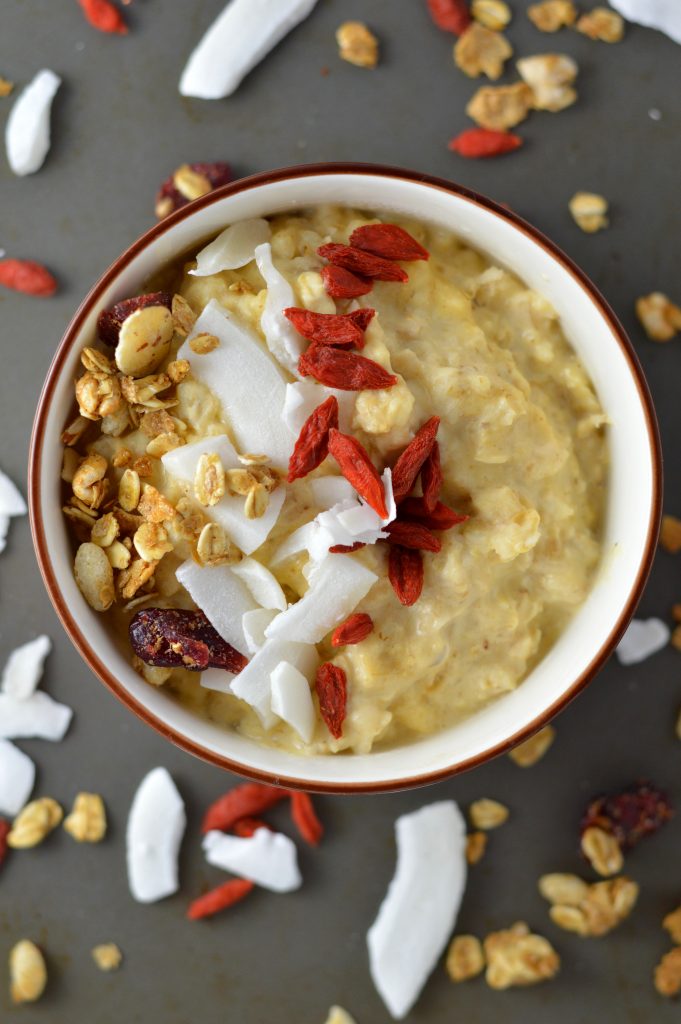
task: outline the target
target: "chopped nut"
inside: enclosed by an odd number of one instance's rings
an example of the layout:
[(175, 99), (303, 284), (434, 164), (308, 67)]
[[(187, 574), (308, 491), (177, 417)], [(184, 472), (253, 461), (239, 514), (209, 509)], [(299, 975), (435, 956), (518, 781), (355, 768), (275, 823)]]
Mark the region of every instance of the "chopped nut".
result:
[(122, 598), (126, 600), (133, 598), (139, 589), (152, 578), (156, 567), (156, 562), (147, 562), (142, 559), (136, 559), (131, 562), (129, 567), (121, 572), (118, 578), (118, 585)]
[(510, 751), (508, 756), (520, 767), (530, 767), (542, 759), (554, 741), (556, 733), (554, 728), (550, 724)]
[[(118, 411), (122, 404), (121, 387), (117, 378), (106, 373), (88, 371), (76, 382), (76, 398), (78, 403), (80, 415), (87, 420), (95, 421), (112, 414)], [(64, 436), (71, 433), (73, 426), (62, 436), (65, 444), (76, 443), (69, 440), (64, 440)]]
[(615, 837), (611, 834), (598, 827), (592, 826), (584, 830), (581, 839), (581, 848), (583, 853), (587, 858), (596, 872), (605, 878), (616, 874), (622, 870), (624, 861), (621, 849)]
[(80, 463), (80, 456), (71, 448), (65, 448), (63, 452), (62, 459), (61, 479), (67, 483), (72, 483), (76, 471)]
[(483, 857), (487, 846), (488, 838), (484, 832), (480, 831), (476, 831), (467, 835), (466, 840), (466, 847), (465, 851), (467, 863), (471, 865), (477, 864)]
[(574, 103), (577, 98), (576, 90), (572, 87), (578, 72), (578, 66), (572, 58), (564, 54), (542, 54), (520, 59), (516, 64), (519, 73), (531, 91), (533, 98), (529, 105), (535, 109), (556, 112), (562, 110)]
[(74, 577), (81, 592), (90, 606), (95, 610), (101, 612), (108, 610), (115, 598), (112, 566), (102, 548), (91, 542), (85, 542), (80, 545), (77, 551), (74, 566)]
[(617, 13), (607, 8), (597, 7), (586, 13), (582, 14), (576, 24), (576, 30), (594, 40), (599, 40), (608, 43), (620, 42), (624, 35), (624, 19)]
[(120, 504), (123, 510), (129, 512), (133, 512), (138, 506), (140, 500), (141, 488), (140, 479), (138, 473), (132, 469), (126, 469), (123, 474), (119, 483), (118, 498)]
[(147, 478), (153, 476), (153, 465), (150, 458), (145, 455), (135, 458), (132, 464), (132, 470), (137, 473), (140, 478)]
[(560, 958), (546, 938), (530, 933), (526, 923), (519, 922), (509, 929), (490, 934), (484, 941), (483, 946), (487, 962), (486, 981), (491, 988), (497, 989), (534, 984), (552, 978), (558, 972), (560, 965)]
[(196, 316), (187, 300), (182, 296), (178, 294), (174, 294), (172, 298), (171, 309), (175, 333), (184, 338), (190, 333), (193, 328), (196, 321)]
[(665, 514), (662, 518), (660, 535), (659, 540), (660, 546), (666, 551), (670, 553), (675, 554), (681, 551), (681, 520), (674, 516)]
[(477, 976), (485, 969), (485, 958), (482, 946), (478, 938), (472, 935), (459, 935), (454, 938), (449, 947), (446, 959), (446, 971), (453, 982), (461, 982)]
[(117, 371), (115, 365), (103, 352), (91, 347), (86, 347), (81, 354), (81, 362), (85, 369), (92, 372), (99, 372), (111, 375)]
[(638, 299), (636, 303), (636, 313), (649, 338), (655, 341), (665, 342), (674, 337), (681, 328), (681, 308), (673, 303), (662, 292), (654, 292)]
[(497, 31), (504, 29), (510, 22), (512, 14), (508, 4), (502, 0), (473, 0), (471, 7), (471, 14), (475, 20), (489, 29)]
[(226, 474), (220, 458), (216, 453), (204, 453), (199, 458), (195, 472), (193, 486), (196, 499), (203, 507), (211, 507), (218, 503), (224, 496), (226, 492)]
[(97, 843), (103, 839), (106, 833), (107, 824), (105, 808), (101, 796), (96, 794), (81, 792), (75, 798), (73, 809), (64, 821), (63, 827), (76, 841), (81, 842)]
[(145, 562), (159, 561), (167, 553), (173, 550), (173, 545), (169, 538), (167, 530), (160, 524), (145, 521), (134, 534), (133, 543), (138, 553)]
[(48, 797), (44, 797), (31, 802), (25, 806), (14, 820), (10, 831), (7, 835), (7, 845), (14, 849), (32, 848), (42, 842), (61, 822), (63, 815), (62, 809), (56, 801)]
[(140, 428), (147, 438), (153, 439), (165, 433), (176, 433), (176, 427), (174, 419), (164, 410), (158, 410), (144, 413), (140, 420)]
[(569, 202), (569, 210), (577, 225), (586, 233), (594, 233), (608, 226), (608, 202), (604, 197), (598, 194), (586, 192), (576, 192)]
[(82, 460), (75, 473), (72, 482), (72, 488), (75, 496), (86, 506), (91, 509), (98, 509), (108, 492), (108, 481), (104, 479), (108, 467), (107, 460), (97, 453), (93, 452)]
[(677, 944), (681, 945), (681, 906), (665, 916), (662, 923), (663, 928), (668, 932), (673, 942)]
[(244, 513), (247, 519), (254, 519), (262, 517), (267, 510), (269, 503), (269, 491), (263, 484), (256, 484), (249, 492), (246, 498), (244, 506)]
[[(172, 381), (167, 373), (146, 376), (136, 379), (129, 375), (121, 377), (120, 381), (121, 391), (128, 402), (153, 408), (158, 408), (153, 402), (154, 396), (171, 387)], [(148, 307), (149, 309), (166, 307)]]
[(121, 570), (129, 566), (131, 558), (131, 554), (124, 544), (119, 541), (114, 541), (109, 547), (105, 548), (105, 553), (113, 569)]
[(526, 118), (533, 105), (533, 93), (529, 86), (522, 81), (511, 85), (501, 86), (486, 86), (479, 88), (467, 105), (466, 112), (476, 123), (491, 130), (505, 130), (518, 124)]
[(4, 98), (11, 94), (14, 87), (14, 83), (0, 76), (0, 97)]
[(61, 442), (66, 446), (73, 446), (77, 444), (89, 426), (91, 419), (90, 417), (86, 418), (80, 415), (61, 433)]
[(553, 904), (559, 904), (567, 906), (579, 906), (588, 894), (589, 888), (588, 884), (574, 874), (551, 873), (543, 876), (539, 879), (539, 890), (542, 896)]
[(508, 808), (495, 800), (485, 798), (476, 801), (469, 807), (469, 815), (473, 824), (477, 829), (488, 830), (501, 826), (508, 818), (509, 814)]
[(677, 946), (665, 954), (655, 968), (654, 975), (654, 984), (658, 993), (667, 997), (678, 995), (681, 990), (681, 946)]
[(222, 525), (212, 522), (206, 524), (201, 531), (197, 544), (197, 557), (203, 566), (213, 566), (225, 564), (229, 565), (238, 563), (242, 557), (242, 553), (228, 537)]
[(17, 943), (12, 949), (9, 956), (10, 993), (13, 1003), (18, 1004), (37, 1001), (44, 992), (47, 982), (47, 969), (43, 955), (38, 947), (32, 941), (24, 939)]
[(498, 79), (503, 73), (505, 61), (513, 55), (512, 47), (501, 33), (490, 29), (475, 21), (461, 34), (454, 47), (454, 59), (457, 66), (468, 76), (474, 78), (482, 74), (493, 80)]
[(106, 943), (95, 946), (92, 950), (92, 956), (98, 968), (103, 971), (108, 972), (117, 970), (122, 961), (122, 955), (121, 951), (117, 945), (113, 943)]
[[(584, 937), (598, 937), (606, 934), (618, 925), (628, 916), (637, 900), (639, 889), (637, 884), (625, 876), (591, 884), (577, 905), (573, 902), (568, 904), (554, 903), (550, 910), (551, 919), (560, 927)], [(540, 884), (540, 891), (548, 898), (552, 898), (553, 893), (544, 892)]]
[(92, 528), (91, 535), (91, 541), (101, 547), (106, 548), (110, 547), (114, 542), (118, 536), (120, 529), (118, 522), (114, 514), (110, 512), (106, 514), (96, 521)]
[[(120, 527), (121, 533), (126, 534), (133, 534), (137, 530), (144, 520), (144, 516), (123, 509), (116, 506), (113, 510)], [(123, 543), (129, 542), (131, 547), (133, 542), (127, 537), (123, 537)]]
[(202, 355), (207, 354), (215, 350), (220, 344), (219, 340), (216, 336), (203, 331), (190, 340), (189, 345), (190, 349), (197, 355)]
[(554, 32), (565, 26), (573, 25), (577, 17), (577, 10), (572, 0), (545, 0), (545, 2), (537, 3), (530, 6), (527, 11), (528, 17), (539, 30), (545, 32)]
[(173, 384), (178, 384), (187, 376), (190, 371), (190, 364), (187, 360), (181, 359), (183, 360), (175, 360), (169, 363), (166, 369), (166, 371)]
[(357, 21), (348, 21), (339, 26), (336, 32), (336, 40), (338, 45), (340, 58), (359, 67), (373, 68), (377, 65), (379, 57), (379, 42), (377, 38), (364, 23)]
[(148, 455), (154, 458), (160, 458), (165, 454), (185, 444), (184, 441), (176, 432), (160, 434), (156, 437), (150, 440), (146, 449)]
[(133, 458), (133, 453), (124, 446), (116, 451), (112, 459), (112, 466), (116, 468), (124, 468), (129, 465)]
[(191, 201), (209, 193), (212, 189), (211, 183), (207, 176), (196, 171), (188, 164), (183, 164), (173, 173), (173, 185), (187, 200)]

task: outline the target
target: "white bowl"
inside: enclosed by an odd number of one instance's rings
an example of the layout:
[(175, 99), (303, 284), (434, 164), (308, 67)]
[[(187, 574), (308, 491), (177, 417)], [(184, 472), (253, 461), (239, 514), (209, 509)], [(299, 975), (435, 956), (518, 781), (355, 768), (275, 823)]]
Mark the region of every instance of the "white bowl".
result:
[[(457, 185), (411, 172), (363, 165), (326, 164), (275, 171), (240, 180), (185, 207), (147, 232), (97, 282), (74, 317), (53, 360), (36, 414), (30, 461), (30, 507), (35, 546), (46, 587), (67, 632), (93, 671), (132, 710), (179, 746), (215, 764), (248, 776), (319, 791), (357, 792), (396, 789), (431, 782), (479, 764), (504, 751), (546, 724), (593, 676), (612, 651), (635, 609), (650, 568), (660, 522), (661, 464), (655, 415), (641, 369), (619, 322), (593, 285), (549, 240), (510, 211)], [(417, 218), (451, 230), (512, 271), (548, 299), (559, 313), (564, 332), (589, 372), (611, 424), (609, 432), (611, 462), (602, 565), (589, 597), (551, 650), (518, 688), (462, 723), (407, 746), (373, 754), (301, 757), (272, 749), (199, 718), (158, 689), (146, 684), (132, 669), (123, 650), (115, 641), (106, 618), (90, 610), (73, 580), (73, 548), (60, 508), (60, 434), (73, 409), (73, 383), (82, 347), (93, 339), (98, 311), (141, 290), (144, 283), (159, 268), (237, 219), (268, 215), (320, 203), (335, 203)]]

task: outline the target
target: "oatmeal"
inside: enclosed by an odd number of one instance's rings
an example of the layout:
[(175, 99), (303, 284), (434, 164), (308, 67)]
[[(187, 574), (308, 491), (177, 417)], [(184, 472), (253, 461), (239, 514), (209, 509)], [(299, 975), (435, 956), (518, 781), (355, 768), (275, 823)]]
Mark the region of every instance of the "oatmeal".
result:
[(447, 231), (408, 221), (394, 228), (360, 211), (321, 206), (313, 210), (230, 226), (196, 257), (163, 272), (149, 295), (119, 303), (100, 318), (100, 338), (111, 347), (86, 349), (76, 391), (80, 414), (63, 436), (79, 458), (65, 459), (65, 513), (77, 542), (76, 575), (86, 600), (109, 617), (125, 646), (131, 621), (136, 666), (151, 685), (161, 685), (194, 712), (260, 741), (300, 753), (359, 752), (405, 743), (460, 721), (521, 684), (559, 636), (589, 592), (598, 564), (608, 458), (603, 413), (585, 370), (565, 338), (556, 313), (544, 298)]

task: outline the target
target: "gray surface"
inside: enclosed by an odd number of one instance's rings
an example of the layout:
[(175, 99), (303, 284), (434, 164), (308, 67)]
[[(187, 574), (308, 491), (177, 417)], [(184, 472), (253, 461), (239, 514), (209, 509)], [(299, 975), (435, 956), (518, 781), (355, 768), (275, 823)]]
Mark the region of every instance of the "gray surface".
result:
[[(306, 886), (294, 896), (258, 895), (214, 923), (191, 924), (182, 919), (187, 898), (219, 878), (201, 859), (196, 830), (202, 807), (234, 780), (168, 746), (121, 707), (89, 673), (62, 635), (35, 568), (26, 521), (14, 525), (0, 568), (0, 656), (41, 629), (57, 641), (45, 682), (51, 693), (76, 707), (75, 723), (65, 744), (21, 743), (41, 768), (37, 790), (68, 802), (81, 787), (104, 793), (112, 819), (109, 837), (100, 847), (77, 846), (62, 832), (36, 851), (11, 857), (0, 878), (0, 1021), (8, 1014), (5, 956), (16, 939), (31, 935), (46, 946), (51, 985), (44, 1002), (17, 1015), (27, 1024), (159, 1022), (163, 1024), (321, 1022), (330, 1003), (340, 1001), (364, 1024), (389, 1020), (369, 981), (363, 937), (393, 869), (393, 817), (429, 799), (493, 796), (509, 804), (514, 820), (491, 838), (489, 853), (471, 877), (458, 928), (481, 933), (523, 917), (554, 941), (565, 963), (559, 981), (527, 991), (493, 993), (480, 981), (454, 989), (439, 968), (410, 1019), (416, 1022), (639, 1022), (676, 1020), (679, 1009), (654, 996), (651, 968), (666, 946), (659, 919), (681, 899), (678, 859), (681, 817), (629, 857), (626, 868), (642, 885), (641, 903), (630, 921), (605, 940), (576, 939), (550, 925), (535, 883), (542, 871), (581, 869), (575, 850), (576, 820), (588, 795), (646, 774), (679, 795), (679, 745), (672, 730), (679, 694), (680, 656), (671, 649), (626, 672), (613, 662), (558, 722), (559, 739), (541, 767), (524, 772), (505, 759), (424, 793), (362, 799), (319, 799), (328, 834), (320, 853), (301, 852)], [(526, 150), (496, 163), (466, 163), (446, 151), (446, 140), (467, 123), (462, 110), (474, 88), (450, 62), (450, 39), (430, 26), (421, 0), (322, 0), (313, 16), (268, 59), (229, 102), (182, 101), (175, 86), (190, 45), (221, 7), (221, 0), (138, 0), (128, 14), (133, 30), (127, 38), (104, 38), (86, 28), (74, 0), (2, 0), (0, 73), (23, 83), (43, 65), (62, 73), (66, 82), (55, 104), (53, 151), (40, 175), (21, 181), (0, 165), (0, 244), (14, 255), (41, 258), (59, 274), (62, 293), (51, 302), (0, 296), (4, 365), (0, 380), (1, 464), (22, 481), (36, 395), (63, 328), (93, 280), (151, 221), (156, 184), (183, 160), (229, 158), (240, 174), (308, 160), (359, 159), (402, 164), (449, 177), (511, 204), (561, 244), (595, 279), (631, 331), (657, 399), (667, 451), (673, 456), (681, 426), (681, 407), (671, 382), (681, 363), (678, 346), (656, 346), (644, 339), (632, 316), (633, 297), (655, 287), (677, 293), (681, 250), (678, 196), (681, 116), (680, 49), (658, 34), (631, 27), (625, 43), (609, 48), (569, 33), (543, 37), (527, 23), (520, 3), (509, 35), (519, 54), (564, 49), (580, 60), (580, 102), (560, 115), (536, 115), (522, 127)], [(173, 772), (188, 804), (190, 823), (182, 857), (183, 893), (155, 907), (136, 906), (127, 894), (122, 837), (130, 797), (143, 773), (160, 762)], [(385, 60), (374, 74), (339, 64), (332, 30), (351, 15), (365, 17), (382, 36)], [(596, 189), (612, 200), (612, 229), (596, 237), (583, 236), (570, 220), (565, 205), (576, 188)], [(642, 604), (644, 614), (663, 614), (680, 595), (677, 561), (662, 555)], [(127, 961), (118, 975), (100, 975), (88, 957), (91, 945), (110, 939), (120, 943)], [(680, 480), (672, 458), (668, 464), (667, 507), (681, 509)], [(649, 107), (663, 111), (660, 123), (648, 118)]]

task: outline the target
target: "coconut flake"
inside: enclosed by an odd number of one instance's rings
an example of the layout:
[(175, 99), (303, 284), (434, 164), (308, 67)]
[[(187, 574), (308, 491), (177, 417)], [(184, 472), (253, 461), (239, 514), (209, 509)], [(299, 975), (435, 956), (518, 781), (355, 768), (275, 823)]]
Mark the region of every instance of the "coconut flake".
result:
[(296, 846), (288, 836), (260, 827), (251, 837), (245, 838), (228, 835), (218, 831), (210, 831), (205, 835), (202, 846), (209, 864), (250, 880), (266, 889), (281, 893), (297, 890), (303, 881), (298, 867)]
[(231, 684), (236, 675), (223, 669), (208, 669), (200, 674), (200, 686), (206, 689), (217, 692), (231, 694)]
[(10, 517), (5, 515), (0, 514), (0, 554), (4, 551), (6, 547), (7, 538), (10, 522)]
[(39, 170), (47, 155), (50, 145), (50, 112), (53, 99), (61, 83), (61, 78), (49, 69), (42, 69), (18, 96), (11, 110), (6, 127), (6, 146), (8, 161), (13, 173), (20, 176), (29, 175)]
[(246, 265), (255, 258), (255, 247), (269, 240), (271, 233), (269, 222), (261, 218), (253, 218), (234, 223), (221, 232), (216, 238), (199, 252), (196, 258), (197, 266), (189, 271), (190, 275), (199, 277), (212, 275), (227, 270), (237, 269)]
[(356, 491), (345, 477), (338, 475), (329, 475), (308, 480), (314, 503), (325, 510), (343, 502), (357, 497)]
[(310, 380), (304, 380), (287, 384), (285, 400), (283, 411), (283, 420), (296, 438), (299, 434), (305, 422), (316, 408), (331, 396), (336, 396), (339, 408), (339, 426), (342, 431), (347, 432), (351, 430), (356, 398), (356, 393), (327, 387)]
[(39, 691), (25, 699), (19, 700), (4, 693), (0, 693), (0, 738), (11, 739), (36, 738), (54, 741), (61, 741), (68, 730), (73, 714), (72, 709), (55, 701), (46, 693)]
[[(232, 693), (253, 707), (266, 730), (270, 728), (278, 721), (271, 708), (271, 675), (280, 663), (287, 662), (299, 670), (308, 680), (312, 679), (319, 662), (319, 658), (316, 648), (310, 644), (293, 642), (288, 639), (268, 640), (263, 646), (251, 659), (249, 663), (235, 678), (232, 684)], [(285, 613), (281, 613), (272, 621), (273, 625)]]
[(310, 545), (314, 543), (314, 539), (318, 531), (318, 524), (314, 521), (303, 525), (294, 531), (271, 555), (269, 560), (271, 566), (278, 566), (290, 558), (305, 550), (309, 550)]
[(232, 0), (213, 23), (191, 54), (182, 74), (179, 87), (181, 95), (207, 99), (217, 99), (232, 95), (244, 77), (298, 24), (310, 14), (318, 0)]
[(7, 740), (0, 740), (0, 813), (15, 817), (27, 803), (33, 789), (35, 778), (35, 766), (32, 760), (23, 752)]
[(230, 566), (224, 565), (202, 567), (189, 558), (176, 571), (176, 577), (224, 640), (243, 654), (248, 650), (242, 624), (243, 614), (254, 609), (257, 606), (245, 584), (233, 574)]
[(293, 727), (305, 743), (310, 743), (315, 728), (316, 716), (309, 683), (305, 676), (294, 666), (287, 662), (281, 662), (271, 674), (271, 706), (273, 713)]
[[(213, 391), (220, 401), (241, 452), (267, 453), (275, 466), (286, 468), (295, 439), (282, 424), (282, 412), (284, 404), (286, 383), (279, 368), (265, 349), (257, 336), (225, 310), (213, 299), (207, 305), (195, 323), (194, 329), (180, 349), (177, 358), (189, 360), (193, 375)], [(215, 335), (221, 344), (209, 353), (198, 355), (191, 350), (189, 343), (195, 335), (204, 332)]]
[(178, 855), (186, 824), (184, 803), (168, 771), (162, 767), (157, 767), (147, 774), (136, 791), (128, 818), (126, 838), (128, 878), (131, 893), (136, 901), (143, 903), (155, 902), (178, 891)]
[(287, 609), (287, 600), (280, 584), (271, 571), (254, 558), (244, 558), (241, 562), (231, 566), (231, 570), (245, 585), (256, 603), (265, 609), (272, 609), (282, 611)]
[(670, 640), (671, 632), (668, 626), (661, 620), (657, 618), (651, 618), (647, 620), (633, 619), (630, 624), (616, 649), (617, 656), (621, 664), (628, 665), (638, 663), (653, 655), (666, 646)]
[(0, 691), (17, 700), (24, 700), (30, 697), (35, 691), (42, 675), (44, 662), (51, 649), (51, 641), (46, 635), (42, 635), (12, 651), (3, 671), (0, 683)]
[(284, 315), (283, 310), (295, 305), (295, 296), (291, 285), (275, 266), (272, 259), (271, 244), (265, 243), (256, 248), (255, 255), (257, 266), (267, 286), (267, 296), (261, 319), (261, 327), (270, 350), (275, 358), (294, 376), (299, 377), (298, 361), (308, 344)]
[(681, 44), (681, 6), (677, 0), (610, 0), (610, 4), (624, 17), (629, 21), (664, 32), (674, 41)]
[(428, 805), (398, 818), (395, 826), (397, 846), (397, 867), (386, 896), (367, 937), (372, 978), (391, 1015), (402, 1020), (414, 1004), (440, 956), (454, 928), (466, 884), (465, 822), (455, 801), (442, 801)]
[(24, 516), (27, 512), (27, 507), (24, 499), (16, 486), (8, 476), (0, 469), (0, 515), (10, 517)]
[(266, 643), (265, 631), (267, 627), (278, 613), (277, 611), (265, 608), (258, 608), (245, 613), (242, 617), (242, 627), (248, 649), (251, 654), (255, 654)]

